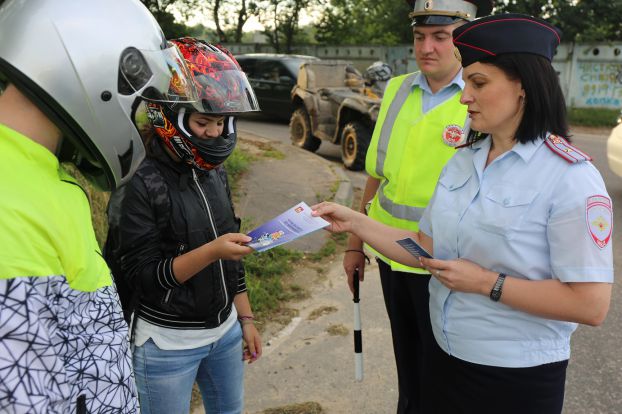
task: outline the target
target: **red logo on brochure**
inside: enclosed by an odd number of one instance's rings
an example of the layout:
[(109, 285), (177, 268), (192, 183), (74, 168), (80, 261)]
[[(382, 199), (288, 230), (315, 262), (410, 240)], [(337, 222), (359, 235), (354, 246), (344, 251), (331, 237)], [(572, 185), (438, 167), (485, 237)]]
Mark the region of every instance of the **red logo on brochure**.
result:
[(608, 244), (611, 238), (613, 221), (612, 216), (612, 206), (611, 201), (608, 197), (600, 195), (589, 196), (586, 202), (586, 219), (588, 231), (592, 239), (599, 248), (602, 249)]
[(461, 144), (464, 140), (464, 136), (462, 128), (457, 125), (447, 125), (444, 129), (442, 137), (444, 143), (451, 147), (455, 147)]
[(294, 209), (295, 213), (300, 213), (300, 212), (304, 211), (304, 208), (301, 206), (298, 207)]

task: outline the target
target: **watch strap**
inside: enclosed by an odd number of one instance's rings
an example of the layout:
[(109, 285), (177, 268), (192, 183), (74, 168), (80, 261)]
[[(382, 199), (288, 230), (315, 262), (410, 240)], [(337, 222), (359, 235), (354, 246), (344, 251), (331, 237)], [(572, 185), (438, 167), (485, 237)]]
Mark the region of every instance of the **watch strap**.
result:
[(506, 274), (502, 273), (499, 273), (498, 277), (490, 293), (490, 298), (491, 300), (496, 302), (500, 300), (502, 292), (502, 288), (506, 277)]

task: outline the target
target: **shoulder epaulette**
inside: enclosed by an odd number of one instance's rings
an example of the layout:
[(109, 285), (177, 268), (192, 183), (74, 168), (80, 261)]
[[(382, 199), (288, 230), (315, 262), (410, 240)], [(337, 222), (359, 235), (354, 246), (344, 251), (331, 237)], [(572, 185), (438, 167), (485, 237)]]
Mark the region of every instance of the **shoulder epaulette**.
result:
[(565, 160), (570, 163), (577, 163), (587, 161), (591, 161), (592, 157), (572, 145), (565, 139), (559, 136), (551, 134), (545, 139), (545, 143), (550, 150)]

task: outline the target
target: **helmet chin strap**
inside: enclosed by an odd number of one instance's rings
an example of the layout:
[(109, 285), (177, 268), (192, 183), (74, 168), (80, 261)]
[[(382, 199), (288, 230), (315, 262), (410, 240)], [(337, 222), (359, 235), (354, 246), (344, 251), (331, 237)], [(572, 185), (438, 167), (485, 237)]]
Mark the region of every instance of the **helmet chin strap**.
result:
[(200, 138), (193, 134), (189, 126), (189, 121), (190, 115), (184, 108), (180, 108), (177, 118), (177, 128), (180, 134), (186, 137), (191, 145), (195, 147), (205, 162), (215, 166), (224, 162), (233, 151), (237, 142), (237, 135), (235, 129), (235, 120), (233, 116), (225, 116), (225, 126), (221, 135), (216, 138)]

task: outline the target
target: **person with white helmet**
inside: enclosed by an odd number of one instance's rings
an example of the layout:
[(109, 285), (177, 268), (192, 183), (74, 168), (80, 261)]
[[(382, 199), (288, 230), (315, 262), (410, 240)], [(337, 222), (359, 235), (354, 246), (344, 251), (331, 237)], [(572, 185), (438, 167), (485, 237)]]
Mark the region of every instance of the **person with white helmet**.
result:
[(118, 207), (109, 209), (110, 228), (119, 244), (106, 246), (106, 255), (120, 261), (118, 276), (128, 285), (131, 296), (128, 313), (133, 314), (132, 340), (134, 365), (142, 412), (146, 414), (189, 412), (193, 383), (198, 383), (206, 412), (242, 413), (244, 361), (255, 362), (261, 355), (261, 342), (249, 301), (241, 258), (254, 250), (244, 245), (252, 238), (239, 233), (240, 222), (235, 215), (223, 163), (234, 149), (237, 141), (235, 114), (259, 110), (253, 90), (237, 62), (227, 50), (192, 38), (180, 38), (172, 41), (182, 52), (197, 91), (201, 108), (181, 104), (173, 107), (151, 102), (140, 105), (136, 111), (136, 118), (141, 120), (151, 137), (146, 143), (148, 155), (128, 184), (112, 196)]
[(388, 83), (392, 76), (393, 71), (391, 67), (386, 63), (382, 61), (376, 61), (366, 68), (364, 75), (363, 75), (366, 82), (378, 96), (382, 96), (383, 93)]
[[(68, 0), (5, 0), (0, 7), (0, 220), (0, 413), (138, 413), (139, 409), (127, 338), (128, 332), (109, 270), (101, 254), (92, 225), (89, 203), (86, 193), (64, 169), (60, 161), (72, 161), (90, 181), (101, 189), (110, 190), (129, 180), (145, 153), (140, 134), (131, 119), (132, 109), (145, 98), (158, 102), (183, 101), (189, 104), (197, 98), (177, 48), (167, 43), (157, 22), (138, 0), (89, 0), (78, 3)], [(168, 88), (173, 76), (179, 86), (173, 95)]]

